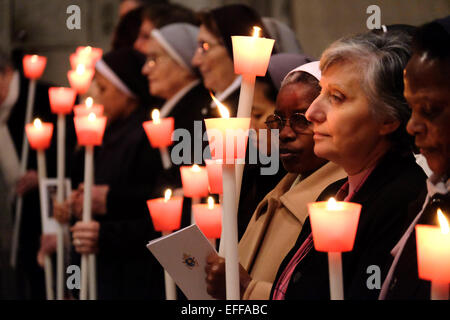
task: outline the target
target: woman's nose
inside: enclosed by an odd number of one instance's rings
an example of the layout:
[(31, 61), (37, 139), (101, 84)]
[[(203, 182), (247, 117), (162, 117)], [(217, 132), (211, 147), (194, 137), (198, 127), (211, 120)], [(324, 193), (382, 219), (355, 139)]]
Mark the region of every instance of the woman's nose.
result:
[(411, 117), (408, 122), (406, 127), (407, 131), (410, 135), (415, 136), (419, 134), (424, 133), (426, 130), (425, 124), (413, 113), (412, 113)]
[(311, 104), (307, 110), (305, 114), (306, 118), (311, 122), (316, 123), (320, 123), (325, 121), (326, 119), (326, 108), (324, 99), (321, 93)]

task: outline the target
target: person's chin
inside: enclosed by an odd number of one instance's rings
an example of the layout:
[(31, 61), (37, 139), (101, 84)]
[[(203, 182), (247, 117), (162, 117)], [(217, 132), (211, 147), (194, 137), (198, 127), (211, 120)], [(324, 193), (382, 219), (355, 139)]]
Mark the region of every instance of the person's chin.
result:
[(449, 165), (446, 160), (437, 156), (432, 152), (423, 152), (425, 153), (421, 153), (425, 156), (428, 165), (431, 170), (435, 175), (440, 176), (448, 175), (450, 169)]

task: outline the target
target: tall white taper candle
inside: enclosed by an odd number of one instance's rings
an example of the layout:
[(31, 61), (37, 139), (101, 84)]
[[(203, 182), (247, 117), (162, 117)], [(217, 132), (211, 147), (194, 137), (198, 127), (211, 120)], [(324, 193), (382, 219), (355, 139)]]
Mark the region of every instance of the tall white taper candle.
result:
[[(58, 184), (57, 189), (57, 202), (61, 204), (64, 202), (64, 192), (65, 170), (65, 143), (66, 127), (65, 114), (58, 114), (57, 131), (57, 180)], [(58, 223), (57, 234), (57, 300), (64, 300), (64, 228), (62, 224)]]
[(343, 280), (342, 267), (342, 260), (340, 252), (328, 252), (329, 273), (330, 295), (330, 300), (344, 300)]

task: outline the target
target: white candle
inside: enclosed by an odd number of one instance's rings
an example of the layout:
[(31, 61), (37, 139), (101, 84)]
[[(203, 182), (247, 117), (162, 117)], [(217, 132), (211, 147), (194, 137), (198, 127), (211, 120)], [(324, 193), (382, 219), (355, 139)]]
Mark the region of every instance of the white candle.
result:
[[(164, 270), (165, 286), (166, 301), (167, 300), (177, 300), (177, 294), (175, 282), (166, 270)], [(173, 232), (165, 231), (167, 232), (162, 232), (163, 236), (171, 234)]]

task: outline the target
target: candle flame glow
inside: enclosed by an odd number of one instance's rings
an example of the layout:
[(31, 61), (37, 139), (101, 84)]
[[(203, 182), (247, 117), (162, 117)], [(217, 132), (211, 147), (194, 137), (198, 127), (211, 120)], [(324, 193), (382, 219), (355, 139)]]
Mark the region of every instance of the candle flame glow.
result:
[(38, 129), (41, 129), (42, 127), (42, 123), (40, 119), (38, 118), (36, 118), (33, 123), (34, 127)]
[(91, 112), (92, 113), (89, 113), (88, 117), (88, 121), (92, 122), (96, 120), (96, 116), (95, 113)]
[(165, 192), (164, 198), (165, 196), (164, 202), (168, 202), (170, 199), (172, 195), (172, 190), (170, 189), (166, 189)]
[(76, 73), (82, 75), (80, 74), (84, 74), (85, 70), (85, 66), (83, 64), (79, 64), (76, 69)]
[(208, 209), (210, 209), (210, 210), (214, 209), (215, 202), (214, 201), (213, 197), (209, 196), (208, 199)]
[(210, 95), (213, 100), (219, 109), (219, 111), (221, 115), (222, 118), (230, 118), (230, 114), (226, 106), (224, 105), (218, 100), (215, 97), (212, 93), (211, 91), (210, 94)]
[(92, 50), (92, 47), (90, 46), (88, 46), (84, 48), (83, 53), (88, 54), (90, 54)]
[(254, 26), (253, 29), (253, 37), (256, 38), (260, 37), (261, 28), (257, 26)]
[(449, 224), (445, 216), (439, 208), (437, 211), (437, 213), (439, 222), (441, 229), (442, 234), (448, 234), (450, 233), (450, 229)]
[(194, 164), (191, 169), (193, 172), (201, 172), (201, 171), (200, 167), (196, 164)]
[(86, 108), (92, 108), (93, 104), (93, 99), (92, 97), (88, 97), (85, 101)]
[(31, 60), (32, 63), (36, 63), (38, 59), (38, 56), (36, 55), (32, 55)]
[(155, 124), (159, 124), (161, 122), (160, 119), (160, 113), (158, 109), (154, 109), (151, 114), (152, 119)]
[(337, 205), (336, 199), (335, 201), (334, 197), (332, 197), (328, 200), (327, 205), (327, 210), (337, 210), (338, 206)]

